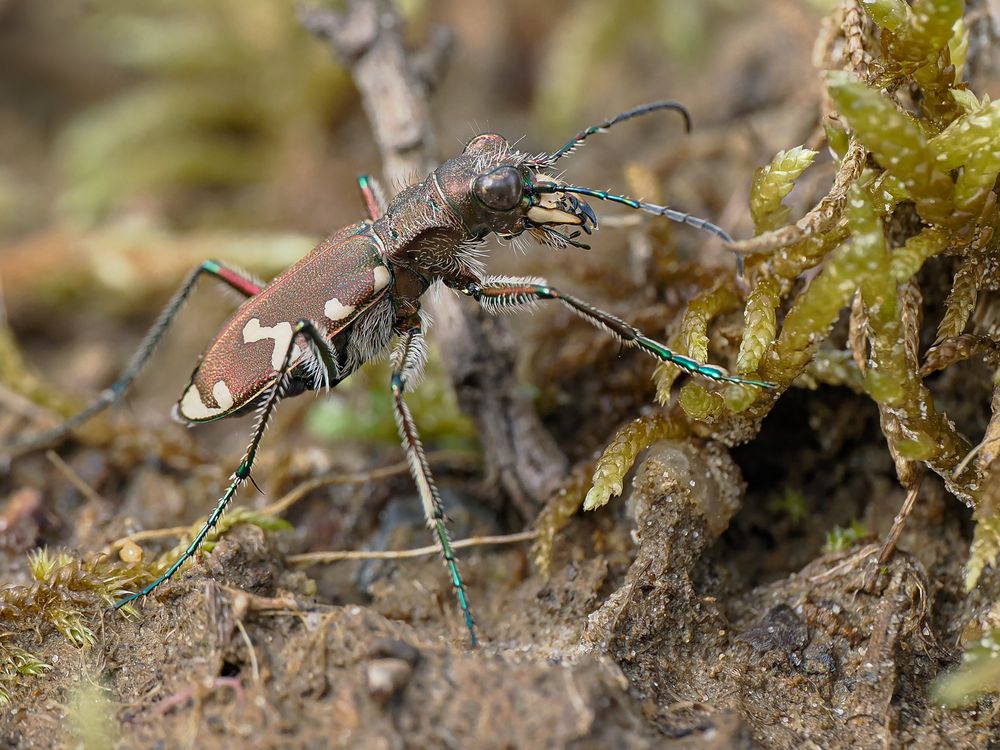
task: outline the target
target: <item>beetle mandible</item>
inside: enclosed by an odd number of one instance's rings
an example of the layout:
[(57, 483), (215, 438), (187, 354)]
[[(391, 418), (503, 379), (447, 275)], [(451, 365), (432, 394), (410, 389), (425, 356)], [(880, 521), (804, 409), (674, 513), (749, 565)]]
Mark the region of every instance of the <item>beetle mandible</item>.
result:
[(554, 152), (531, 155), (517, 151), (499, 134), (476, 135), (459, 155), (441, 164), (425, 180), (404, 189), (387, 206), (374, 180), (364, 175), (358, 180), (370, 218), (336, 232), (265, 286), (237, 270), (210, 259), (192, 270), (146, 336), (121, 376), (88, 407), (55, 429), (12, 444), (19, 451), (54, 442), (119, 399), (139, 373), (203, 274), (217, 279), (247, 297), (204, 352), (174, 411), (174, 417), (190, 426), (256, 410), (257, 417), (248, 448), (209, 517), (183, 554), (155, 581), (114, 605), (118, 607), (146, 596), (171, 577), (193, 555), (250, 474), (268, 421), (279, 400), (309, 390), (330, 389), (387, 348), (393, 339), (391, 393), (400, 437), (428, 524), (446, 562), (472, 645), (478, 642), (472, 615), (446, 527), (442, 504), (403, 393), (418, 382), (427, 356), (420, 297), (438, 281), (476, 301), (492, 314), (555, 299), (592, 324), (657, 359), (708, 379), (770, 388), (770, 383), (730, 375), (718, 366), (701, 363), (677, 353), (617, 317), (554, 288), (542, 279), (486, 275), (481, 247), (491, 233), (510, 240), (526, 232), (544, 245), (588, 247), (577, 239), (599, 226), (594, 210), (579, 196), (608, 201), (691, 225), (732, 241), (726, 232), (710, 222), (670, 208), (564, 182), (545, 171), (593, 135), (626, 120), (660, 110), (677, 110), (690, 130), (690, 115), (675, 101), (659, 101), (637, 107), (581, 131)]

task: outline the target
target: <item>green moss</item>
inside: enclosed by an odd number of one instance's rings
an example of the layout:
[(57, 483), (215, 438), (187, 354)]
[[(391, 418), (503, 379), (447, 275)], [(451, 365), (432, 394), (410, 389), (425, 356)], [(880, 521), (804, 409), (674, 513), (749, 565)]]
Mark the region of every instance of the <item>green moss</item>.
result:
[(785, 517), (794, 525), (799, 525), (809, 514), (809, 504), (804, 494), (796, 488), (788, 487), (779, 495), (772, 497), (767, 504), (768, 511), (777, 516)]
[(975, 254), (969, 254), (960, 264), (953, 278), (952, 287), (945, 302), (945, 311), (938, 326), (936, 342), (960, 335), (964, 330), (978, 298), (979, 277), (983, 260)]
[(587, 461), (574, 468), (570, 475), (550, 498), (534, 523), (537, 534), (532, 550), (532, 559), (544, 576), (549, 576), (556, 535), (569, 523), (572, 517), (579, 511), (592, 484), (596, 465), (596, 461)]
[(781, 201), (793, 190), (795, 181), (812, 163), (817, 153), (802, 146), (785, 151), (780, 151), (768, 165), (757, 170), (754, 175), (751, 187), (750, 208), (756, 229), (761, 232), (776, 228), (787, 222), (789, 210)]
[(789, 383), (801, 373), (811, 358), (820, 341), (828, 336), (831, 328), (853, 295), (864, 272), (866, 259), (862, 249), (854, 243), (846, 243), (833, 252), (821, 271), (797, 298), (785, 318), (783, 326), (768, 356), (763, 361), (759, 371), (763, 377), (781, 383)]
[[(678, 352), (702, 361), (707, 361), (708, 357), (709, 338), (708, 327), (717, 316), (738, 309), (740, 303), (739, 296), (729, 283), (721, 283), (695, 296), (689, 303), (681, 324), (679, 335), (670, 341), (671, 347)], [(682, 372), (681, 368), (669, 363), (660, 363), (654, 373), (658, 403), (665, 404), (670, 401), (673, 385)]]
[(910, 8), (904, 0), (869, 0), (865, 5), (865, 9), (878, 26), (887, 31), (895, 32), (908, 23), (911, 16)]
[[(689, 304), (682, 323), (681, 332), (684, 353), (700, 361), (708, 361), (709, 336), (708, 329), (712, 320), (721, 314), (738, 309), (740, 302), (738, 297), (729, 285), (720, 285), (695, 297)], [(725, 411), (724, 399), (721, 394), (707, 390), (704, 386), (696, 382), (692, 382), (685, 385), (681, 390), (678, 403), (691, 418), (703, 420), (720, 415)]]
[(0, 638), (0, 706), (5, 706), (10, 704), (12, 700), (10, 691), (14, 689), (22, 682), (24, 677), (38, 677), (42, 676), (52, 669), (51, 665), (44, 663), (35, 655), (7, 641), (12, 637), (9, 633)]
[(864, 379), (853, 357), (853, 352), (845, 350), (822, 349), (817, 351), (796, 383), (807, 387), (816, 388), (821, 384), (847, 387), (857, 392), (864, 392)]
[(935, 680), (932, 686), (930, 697), (933, 702), (947, 707), (955, 708), (973, 705), (983, 694), (1000, 692), (1000, 631), (992, 631), (982, 636), (978, 641), (966, 648), (963, 654), (961, 665)]
[(866, 388), (876, 402), (898, 407), (904, 398), (904, 389), (910, 374), (904, 348), (905, 343), (897, 298), (896, 281), (890, 273), (890, 257), (881, 222), (876, 216), (870, 195), (865, 187), (855, 184), (849, 193), (846, 218), (852, 230), (852, 241), (865, 258), (864, 271), (859, 281), (871, 333), (871, 352), (869, 365), (866, 370)]
[(751, 386), (746, 386), (739, 384), (728, 384), (721, 393), (725, 409), (723, 411), (727, 410), (731, 413), (736, 414), (745, 411), (751, 407), (756, 400), (761, 389)]
[[(264, 515), (243, 506), (239, 506), (224, 514), (216, 525), (208, 534), (198, 551), (205, 553), (211, 553), (219, 539), (227, 535), (234, 527), (244, 524), (254, 525), (266, 531), (290, 531), (294, 527), (283, 518), (271, 515)], [(158, 557), (151, 567), (158, 575), (164, 571), (176, 560), (184, 554), (191, 542), (202, 528), (203, 521), (199, 520), (188, 531), (175, 546)]]
[(586, 496), (583, 506), (584, 510), (593, 510), (604, 505), (613, 497), (621, 494), (625, 476), (631, 469), (639, 453), (658, 440), (682, 438), (687, 432), (687, 426), (679, 420), (665, 418), (659, 415), (635, 419), (617, 432), (599, 459), (592, 478), (592, 485)]
[[(32, 679), (42, 678), (52, 668), (29, 649), (50, 634), (57, 633), (79, 648), (87, 648), (96, 642), (93, 628), (99, 623), (110, 605), (134, 589), (151, 581), (155, 574), (149, 566), (126, 564), (100, 554), (83, 560), (64, 552), (54, 553), (40, 548), (28, 556), (28, 565), (32, 580), (31, 584), (8, 587), (0, 591), (0, 703), (11, 702), (18, 691), (26, 689)], [(126, 607), (121, 610), (125, 616), (135, 616), (135, 609)]]
[(767, 348), (774, 339), (777, 326), (776, 308), (780, 302), (781, 287), (776, 279), (764, 276), (757, 281), (747, 299), (744, 316), (744, 333), (737, 359), (737, 372), (746, 374), (756, 372)]
[(856, 519), (847, 527), (836, 527), (827, 534), (823, 547), (823, 552), (828, 554), (846, 551), (868, 536), (870, 532), (862, 522)]
[(725, 409), (725, 400), (721, 394), (711, 391), (699, 384), (691, 382), (684, 385), (680, 390), (678, 397), (678, 402), (680, 406), (689, 417), (696, 420), (709, 421), (721, 415)]
[(934, 227), (928, 227), (907, 240), (902, 246), (894, 249), (890, 262), (890, 271), (894, 279), (898, 282), (907, 281), (917, 273), (927, 258), (937, 255), (947, 247), (949, 240), (948, 232)]
[(883, 169), (890, 171), (899, 179), (902, 186), (915, 201), (921, 217), (930, 223), (949, 224), (952, 219), (950, 201), (954, 184), (938, 165), (923, 129), (913, 117), (903, 112), (897, 104), (876, 90), (866, 85), (850, 74), (839, 71), (828, 73), (828, 92), (856, 136), (871, 153)]
[[(754, 434), (784, 388), (793, 383), (815, 388), (822, 384), (844, 385), (863, 392), (879, 406), (882, 429), (894, 460), (922, 463), (938, 474), (950, 492), (974, 509), (977, 526), (967, 569), (967, 585), (974, 585), (984, 567), (1000, 560), (1000, 501), (983, 493), (1000, 480), (982, 461), (964, 461), (972, 444), (937, 407), (922, 378), (974, 355), (991, 360), (997, 347), (986, 330), (968, 330), (982, 290), (996, 288), (1000, 225), (996, 183), (1000, 172), (1000, 106), (960, 84), (970, 42), (961, 0), (867, 0), (861, 5), (879, 28), (877, 35), (859, 34), (851, 39), (864, 46), (867, 75), (864, 81), (851, 71), (827, 71), (826, 86), (835, 111), (823, 125), (839, 170), (827, 196), (793, 225), (782, 202), (813, 153), (800, 147), (781, 152), (754, 176), (748, 202), (759, 237), (748, 245), (757, 252), (747, 259), (749, 290), (725, 280), (694, 297), (670, 343), (699, 360), (738, 342), (737, 372), (757, 374), (779, 386), (765, 397), (738, 387), (718, 389), (694, 379), (673, 396), (677, 370), (666, 365), (656, 370), (657, 398), (669, 420), (682, 415), (696, 434), (719, 433), (744, 439)], [(935, 265), (949, 289), (944, 306), (923, 304), (920, 272), (928, 259), (946, 254), (955, 260)], [(609, 462), (596, 495), (602, 502), (617, 492), (628, 461), (621, 461), (623, 434), (618, 434), (605, 454)], [(734, 306), (727, 290), (744, 310), (742, 338), (728, 330), (726, 342), (710, 340), (712, 319)], [(921, 334), (936, 325), (939, 343), (923, 365), (919, 360)], [(853, 302), (849, 340), (829, 340)]]
[[(94, 630), (107, 615), (109, 608), (124, 597), (151, 582), (167, 568), (187, 546), (201, 526), (200, 521), (177, 546), (150, 562), (126, 563), (100, 553), (82, 560), (66, 551), (53, 552), (41, 547), (28, 555), (28, 567), (33, 582), (23, 586), (13, 586), (0, 590), (0, 704), (10, 702), (14, 693), (25, 686), (27, 679), (42, 677), (52, 668), (26, 649), (27, 643), (36, 643), (48, 633), (56, 632), (77, 647), (88, 648), (97, 642)], [(249, 523), (271, 531), (290, 529), (288, 521), (244, 508), (237, 508), (224, 516), (201, 549), (209, 552), (217, 540), (237, 525)], [(128, 618), (139, 617), (134, 605), (124, 605), (116, 613)]]
[[(273, 182), (305, 142), (320, 137), (336, 101), (348, 92), (347, 76), (330, 64), (328, 50), (305, 39), (294, 15), (285, 5), (267, 0), (148, 0), (140, 4), (125, 0), (94, 0), (83, 15), (81, 36), (98, 48), (109, 64), (139, 82), (83, 112), (60, 136), (59, 153), (67, 187), (62, 199), (63, 211), (74, 220), (91, 223), (138, 194), (167, 200), (193, 188), (247, 189), (247, 199), (262, 183)], [(188, 204), (189, 214), (198, 205)]]
[(896, 27), (897, 43), (891, 52), (897, 61), (909, 60), (920, 61), (932, 56), (948, 45), (953, 36), (955, 26), (960, 20), (964, 11), (964, 0), (915, 0), (906, 19), (906, 23)]

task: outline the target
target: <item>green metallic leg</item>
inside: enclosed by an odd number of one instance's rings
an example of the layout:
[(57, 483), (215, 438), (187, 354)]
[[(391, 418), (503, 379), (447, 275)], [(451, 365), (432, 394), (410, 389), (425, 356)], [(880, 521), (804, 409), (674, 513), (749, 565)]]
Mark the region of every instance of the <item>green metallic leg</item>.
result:
[(264, 432), (276, 406), (284, 394), (292, 364), (293, 354), (297, 338), (301, 335), (314, 350), (324, 351), (329, 348), (321, 332), (310, 321), (300, 320), (294, 326), (293, 335), (286, 352), (282, 366), (276, 376), (274, 383), (258, 410), (258, 417), (250, 443), (228, 486), (203, 526), (179, 558), (159, 577), (140, 591), (122, 599), (114, 605), (116, 609), (147, 596), (176, 573), (186, 561), (192, 557), (219, 520), (240, 487), (250, 479), (251, 472)]
[(627, 345), (634, 345), (660, 361), (672, 363), (689, 373), (699, 375), (716, 381), (729, 382), (765, 388), (773, 388), (774, 384), (764, 381), (749, 379), (731, 375), (721, 367), (702, 363), (673, 351), (663, 344), (648, 337), (634, 327), (613, 315), (557, 290), (540, 279), (526, 278), (496, 278), (468, 284), (459, 290), (480, 303), (490, 313), (503, 312), (519, 306), (528, 306), (541, 300), (558, 300), (590, 323), (611, 333)]
[(121, 398), (149, 360), (162, 338), (192, 292), (202, 274), (207, 274), (221, 281), (247, 297), (257, 294), (261, 288), (258, 283), (243, 274), (212, 260), (204, 262), (191, 271), (148, 332), (134, 355), (119, 378), (99, 395), (95, 401), (57, 427), (40, 433), (20, 437), (3, 447), (16, 454), (28, 452), (59, 442), (75, 429), (97, 414), (113, 405)]
[(407, 385), (416, 383), (426, 357), (426, 349), (421, 330), (419, 320), (414, 320), (411, 327), (403, 335), (393, 354), (394, 367), (391, 384), (396, 421), (405, 454), (422, 502), (427, 523), (443, 555), (473, 647), (478, 644), (475, 628), (466, 593), (445, 523), (445, 517), (440, 496), (431, 474), (417, 429), (404, 398), (404, 391)]

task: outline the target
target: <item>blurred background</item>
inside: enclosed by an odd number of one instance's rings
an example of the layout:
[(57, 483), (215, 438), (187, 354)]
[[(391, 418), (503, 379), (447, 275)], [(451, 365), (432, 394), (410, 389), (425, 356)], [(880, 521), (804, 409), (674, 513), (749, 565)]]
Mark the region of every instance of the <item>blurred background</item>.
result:
[[(306, 252), (319, 238), (363, 216), (354, 176), (379, 170), (379, 156), (353, 85), (323, 44), (300, 27), (287, 0), (57, 0), (0, 0), (0, 282), (4, 314), (31, 366), (57, 387), (83, 399), (111, 381), (155, 314), (186, 272), (204, 257), (220, 258), (268, 278)], [(696, 131), (686, 138), (678, 119), (668, 114), (620, 127), (613, 136), (597, 139), (566, 165), (577, 183), (627, 190), (707, 216), (741, 237), (751, 233), (745, 197), (752, 171), (777, 151), (806, 141), (816, 132), (816, 87), (809, 58), (818, 22), (832, 0), (672, 0), (470, 3), (453, 0), (400, 2), (414, 47), (423, 44), (437, 23), (451, 28), (457, 44), (432, 102), (441, 158), (458, 151), (472, 134), (492, 129), (522, 142), (526, 150), (551, 149), (585, 125), (645, 101), (668, 97), (681, 100), (692, 110)], [(202, 289), (130, 402), (137, 420), (161, 424), (200, 353), (234, 302)], [(599, 235), (592, 252), (535, 251), (517, 259), (507, 247), (496, 247), (492, 268), (539, 273), (573, 288), (621, 289), (616, 273), (644, 276), (644, 268), (620, 262), (628, 253), (626, 233), (611, 227)], [(354, 393), (337, 393), (314, 423), (335, 437), (394, 439), (387, 400), (365, 398), (371, 384), (361, 377)], [(470, 431), (434, 378), (415, 406), (431, 438), (468, 440)], [(731, 265), (708, 236), (682, 229), (675, 239), (682, 252), (716, 253), (716, 261)], [(803, 182), (821, 188), (832, 172), (821, 162)], [(597, 206), (603, 218), (622, 212)]]

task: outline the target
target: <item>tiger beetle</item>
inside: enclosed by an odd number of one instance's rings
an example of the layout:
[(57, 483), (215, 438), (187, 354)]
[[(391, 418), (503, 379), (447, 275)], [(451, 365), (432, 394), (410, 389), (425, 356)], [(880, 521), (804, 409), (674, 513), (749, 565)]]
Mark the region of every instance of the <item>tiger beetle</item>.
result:
[(240, 271), (210, 259), (192, 270), (149, 331), (119, 379), (86, 408), (55, 429), (17, 441), (12, 447), (23, 450), (57, 441), (97, 413), (118, 401), (140, 372), (202, 275), (216, 278), (246, 298), (202, 356), (172, 415), (189, 426), (255, 411), (257, 416), (248, 448), (209, 517), (181, 556), (157, 580), (117, 603), (116, 608), (149, 595), (193, 556), (251, 473), (265, 429), (279, 400), (305, 392), (331, 389), (382, 352), (393, 339), (391, 389), (395, 417), (406, 458), (421, 499), (427, 523), (444, 558), (473, 647), (477, 642), (473, 618), (445, 523), (444, 509), (403, 392), (419, 381), (427, 356), (421, 298), (437, 282), (470, 297), (493, 315), (554, 299), (593, 325), (658, 359), (706, 379), (769, 388), (771, 383), (729, 375), (724, 369), (678, 354), (622, 320), (536, 278), (486, 275), (482, 247), (490, 234), (516, 242), (526, 232), (544, 246), (588, 248), (579, 238), (596, 230), (599, 222), (592, 208), (578, 196), (619, 204), (711, 232), (729, 243), (731, 237), (717, 225), (677, 210), (566, 182), (545, 172), (591, 136), (627, 120), (660, 110), (677, 111), (690, 131), (690, 115), (675, 101), (660, 101), (637, 107), (579, 132), (555, 152), (530, 155), (518, 151), (498, 134), (476, 135), (459, 155), (441, 164), (423, 181), (406, 188), (387, 204), (374, 179), (361, 175), (358, 183), (370, 218), (336, 232), (265, 286)]

